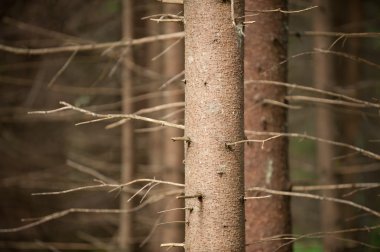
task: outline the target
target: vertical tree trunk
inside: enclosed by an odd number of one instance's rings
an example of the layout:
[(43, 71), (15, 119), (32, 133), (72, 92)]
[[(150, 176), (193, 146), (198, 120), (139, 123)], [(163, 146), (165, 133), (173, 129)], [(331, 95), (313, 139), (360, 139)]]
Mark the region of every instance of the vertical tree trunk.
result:
[[(287, 17), (278, 11), (273, 13), (262, 13), (255, 19), (255, 23), (247, 26), (245, 33), (245, 80), (262, 79), (287, 82), (287, 65), (279, 65), (287, 56)], [(246, 201), (246, 227), (247, 251), (273, 251), (287, 241), (273, 241), (265, 243), (251, 244), (262, 238), (291, 233), (290, 198), (277, 196), (267, 199)], [(254, 143), (245, 147), (245, 180), (246, 188), (257, 186), (280, 190), (288, 190), (289, 186), (288, 169), (288, 140), (284, 138), (279, 138), (265, 143), (264, 148)], [(275, 86), (266, 86), (258, 84), (249, 84), (245, 90), (245, 126), (246, 130), (286, 132), (287, 111), (283, 108), (263, 103), (264, 98), (284, 102), (287, 88)], [(261, 10), (286, 9), (287, 5), (285, 0), (246, 0), (246, 11)], [(291, 251), (292, 246), (283, 247), (281, 251)], [(252, 16), (246, 19), (253, 20)], [(247, 16), (253, 12), (247, 12)]]
[[(121, 153), (122, 158), (121, 165), (122, 163), (121, 172), (121, 184), (133, 180), (134, 160), (134, 141), (133, 122), (129, 121), (122, 126)], [(120, 214), (119, 240), (118, 238), (119, 248), (122, 251), (132, 251), (132, 246), (131, 242), (133, 226), (133, 214)], [(132, 104), (129, 99), (133, 96), (133, 80), (131, 71), (127, 68), (127, 64), (123, 64), (121, 80), (122, 82), (122, 109), (123, 113), (128, 114), (133, 113)], [(127, 40), (133, 38), (133, 0), (122, 0), (122, 30), (123, 38)], [(131, 208), (131, 203), (127, 202), (129, 195), (126, 193), (121, 193), (120, 208), (122, 210)], [(130, 47), (124, 56), (125, 60), (131, 60), (132, 56), (131, 48)]]
[[(164, 149), (164, 162), (165, 166), (164, 176), (164, 180), (183, 183), (184, 177), (183, 161), (184, 155), (183, 143), (170, 141), (172, 137), (181, 136), (184, 132), (181, 130), (167, 127), (165, 130)], [(170, 78), (183, 71), (184, 67), (183, 57), (184, 51), (183, 42), (170, 49), (164, 56), (164, 74), (166, 79)], [(164, 227), (162, 236), (164, 242), (174, 242), (179, 243), (184, 241), (184, 225), (172, 225)], [(165, 216), (164, 222), (184, 220), (184, 211), (173, 211)], [(183, 94), (168, 94), (164, 96), (165, 103), (180, 102), (184, 100)], [(168, 13), (175, 14), (179, 13), (183, 9), (179, 5), (171, 4), (165, 4), (163, 13)], [(169, 23), (164, 26), (165, 33), (172, 33), (182, 31), (181, 25), (177, 23)], [(167, 203), (165, 209), (171, 209), (185, 207), (182, 201), (170, 198)], [(180, 119), (183, 119), (183, 113), (179, 113), (175, 116), (168, 119), (175, 122)], [(174, 41), (169, 41), (164, 44), (164, 48), (168, 48)], [(173, 84), (169, 87), (169, 90), (175, 90), (179, 88)], [(178, 109), (167, 110), (167, 113), (175, 113)]]
[[(244, 251), (245, 244), (244, 233), (244, 202), (243, 145), (237, 145), (230, 148), (226, 148), (226, 143), (242, 140), (244, 136), (243, 125), (243, 92), (243, 36), (240, 28), (242, 24), (234, 25), (232, 16), (237, 17), (243, 16), (244, 5), (242, 0), (224, 1), (185, 0), (184, 5), (186, 35), (185, 40), (186, 100), (185, 123), (185, 135), (192, 141), (187, 143), (185, 171), (186, 197), (186, 214), (185, 245), (187, 251)], [(231, 12), (231, 4), (235, 9)], [(243, 20), (239, 18), (236, 22)]]
[[(358, 97), (358, 83), (360, 80), (360, 65), (357, 61), (346, 60), (344, 68), (337, 66), (336, 69), (341, 74), (339, 79), (344, 81), (338, 84), (342, 90), (348, 91), (348, 95), (354, 97)], [(355, 145), (359, 145), (358, 138), (360, 134), (360, 122), (362, 119), (362, 115), (350, 113), (342, 115), (340, 119), (341, 122), (339, 126), (341, 132), (339, 137), (348, 143)], [(347, 6), (347, 11), (344, 16), (345, 20), (349, 27), (345, 32), (360, 32), (361, 21), (363, 21), (363, 2), (359, 0), (352, 0), (350, 1), (338, 1), (339, 5), (335, 9)], [(360, 38), (353, 38), (346, 41), (345, 46), (349, 54), (356, 55), (360, 55)], [(356, 174), (339, 174), (340, 183), (352, 183), (359, 182), (362, 178)], [(347, 219), (357, 215), (355, 209), (347, 206), (339, 206), (341, 219)], [(355, 164), (359, 162), (357, 155), (344, 158), (340, 163), (339, 161), (340, 168), (342, 168)], [(344, 223), (341, 228), (349, 228), (362, 225), (360, 224), (360, 218)], [(353, 247), (358, 246), (354, 242), (344, 241), (342, 247), (342, 251), (353, 251)], [(356, 240), (366, 241), (368, 236), (365, 234), (361, 237), (356, 234), (346, 234), (344, 238)], [(356, 195), (352, 200), (358, 199), (363, 196)], [(341, 155), (346, 155), (349, 153), (345, 152)]]
[[(337, 181), (332, 161), (334, 156), (334, 146), (319, 142), (317, 144), (317, 167), (321, 184), (336, 184)], [(331, 90), (334, 79), (334, 65), (331, 56), (316, 54), (314, 58), (314, 79), (316, 88)], [(334, 139), (333, 119), (332, 114), (328, 107), (318, 107), (316, 116), (317, 120), (316, 125), (316, 130), (317, 136), (326, 139)], [(331, 22), (331, 2), (328, 0), (315, 0), (315, 5), (319, 6), (318, 10), (315, 11), (314, 24), (314, 30), (319, 31), (331, 31), (332, 27)], [(338, 208), (335, 203), (325, 201), (321, 201), (321, 215), (320, 213), (322, 231), (328, 231), (337, 230), (338, 226)], [(330, 236), (325, 236), (323, 242), (325, 251), (337, 251), (341, 245), (339, 241)], [(315, 39), (315, 47), (318, 48), (327, 49), (333, 41), (330, 38), (322, 36), (317, 36)], [(323, 194), (330, 197), (336, 197), (336, 193), (333, 191), (327, 191)]]

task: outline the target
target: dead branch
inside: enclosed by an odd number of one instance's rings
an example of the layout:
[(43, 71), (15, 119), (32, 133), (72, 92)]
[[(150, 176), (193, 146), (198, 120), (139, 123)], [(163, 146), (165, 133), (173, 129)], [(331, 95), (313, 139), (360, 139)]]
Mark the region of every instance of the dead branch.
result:
[(380, 69), (380, 65), (373, 62), (357, 56), (342, 52), (340, 52), (315, 48), (314, 50), (317, 52), (326, 54), (330, 54), (340, 56), (357, 62), (366, 64), (367, 65)]
[(16, 54), (36, 55), (47, 54), (60, 53), (64, 52), (85, 51), (105, 49), (122, 47), (139, 45), (143, 44), (150, 43), (157, 41), (180, 38), (184, 37), (184, 32), (178, 32), (176, 33), (166, 34), (146, 37), (127, 41), (123, 41), (100, 43), (96, 43), (80, 45), (65, 46), (48, 48), (30, 49), (14, 47), (0, 44), (0, 50), (3, 51)]
[(367, 107), (367, 105), (358, 103), (348, 102), (345, 101), (328, 99), (315, 97), (305, 96), (286, 96), (285, 99), (289, 101), (304, 101), (318, 103), (329, 104), (345, 106), (359, 108), (363, 108)]
[(258, 191), (272, 194), (277, 195), (289, 196), (294, 197), (308, 198), (312, 199), (328, 201), (334, 202), (351, 206), (369, 213), (375, 216), (380, 217), (380, 212), (378, 212), (365, 206), (356, 203), (348, 200), (345, 200), (337, 198), (323, 196), (312, 194), (306, 193), (292, 192), (275, 190), (259, 187), (255, 187), (247, 189), (247, 191)]
[(279, 12), (285, 14), (293, 14), (305, 12), (319, 7), (320, 6), (311, 6), (306, 8), (298, 10), (283, 10), (279, 8), (270, 10), (246, 10), (246, 12), (266, 13)]
[(305, 139), (321, 142), (350, 149), (360, 153), (361, 154), (368, 157), (375, 159), (380, 160), (380, 155), (361, 148), (348, 144), (344, 143), (316, 137), (305, 134), (293, 133), (270, 132), (262, 132), (245, 130), (245, 134), (258, 135), (276, 136), (291, 137)]
[(276, 81), (266, 80), (249, 80), (244, 82), (246, 83), (244, 84), (250, 84), (255, 83), (259, 84), (272, 85), (282, 86), (287, 87), (293, 89), (297, 89), (312, 92), (318, 93), (350, 101), (360, 104), (362, 104), (368, 107), (380, 108), (380, 104), (370, 102), (358, 99), (348, 96), (333, 92), (325, 90), (300, 85), (292, 83), (288, 83)]
[(380, 186), (380, 183), (352, 183), (350, 184), (345, 184), (325, 185), (321, 185), (301, 186), (292, 186), (292, 191), (310, 191), (329, 190), (334, 190), (349, 189), (368, 188), (375, 188)]
[(162, 184), (170, 185), (178, 187), (184, 187), (185, 185), (183, 184), (172, 182), (153, 179), (138, 179), (122, 184), (109, 184), (103, 183), (95, 185), (89, 186), (78, 187), (61, 191), (49, 192), (33, 193), (32, 195), (36, 196), (53, 195), (67, 194), (68, 193), (86, 190), (94, 189), (107, 188), (111, 188), (111, 192), (112, 191), (119, 189), (123, 189), (123, 187), (129, 186), (136, 183), (146, 182), (150, 182)]
[[(103, 120), (114, 119), (129, 119), (140, 120), (149, 122), (162, 125), (162, 126), (166, 126), (180, 129), (184, 129), (183, 125), (176, 124), (161, 120), (158, 120), (133, 114), (100, 114), (81, 108), (72, 105), (66, 102), (61, 101), (60, 104), (65, 106), (58, 111), (63, 110), (64, 110), (64, 108), (70, 109), (90, 116), (98, 118), (102, 118)], [(31, 114), (45, 114), (57, 112), (57, 110), (51, 110), (49, 111), (40, 111), (28, 112)], [(82, 124), (84, 123), (78, 123), (80, 124), (78, 125)], [(94, 121), (98, 121), (100, 120), (96, 120)]]
[(0, 229), (0, 233), (4, 233), (17, 232), (25, 230), (45, 223), (65, 216), (72, 213), (84, 213), (107, 214), (124, 214), (134, 212), (139, 210), (150, 204), (157, 202), (163, 199), (168, 196), (177, 194), (183, 192), (178, 190), (174, 190), (163, 193), (159, 195), (153, 196), (141, 204), (134, 208), (125, 210), (115, 209), (97, 209), (75, 208), (68, 209), (61, 211), (57, 212), (44, 216), (38, 218), (28, 219), (29, 220), (36, 220), (34, 222), (14, 228)]

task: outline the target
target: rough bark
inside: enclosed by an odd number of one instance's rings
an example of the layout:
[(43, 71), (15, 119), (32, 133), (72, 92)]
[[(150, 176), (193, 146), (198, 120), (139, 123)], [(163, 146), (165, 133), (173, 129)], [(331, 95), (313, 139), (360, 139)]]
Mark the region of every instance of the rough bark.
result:
[[(283, 13), (275, 12), (260, 14), (257, 18), (247, 17), (248, 20), (256, 20), (254, 24), (248, 25), (245, 32), (245, 80), (261, 79), (287, 82), (287, 65), (279, 65), (287, 56), (287, 18)], [(268, 199), (252, 200), (247, 201), (245, 210), (246, 216), (246, 229), (247, 251), (273, 251), (287, 241), (273, 241), (265, 243), (252, 243), (266, 237), (291, 233), (290, 208), (290, 199), (285, 197), (272, 197)], [(245, 184), (246, 188), (257, 186), (280, 190), (288, 190), (289, 186), (288, 169), (288, 140), (284, 138), (279, 138), (265, 143), (264, 148), (259, 144), (249, 144), (245, 150)], [(286, 88), (274, 86), (266, 86), (258, 84), (249, 84), (245, 89), (245, 126), (246, 130), (286, 132), (287, 112), (284, 108), (263, 103), (264, 99), (270, 99), (283, 102), (286, 94)], [(246, 11), (260, 10), (286, 9), (287, 5), (285, 0), (247, 0), (246, 5)], [(281, 249), (281, 251), (291, 251), (292, 247), (289, 245)], [(253, 12), (246, 12), (247, 16)]]
[[(122, 126), (121, 151), (122, 160), (121, 161), (122, 166), (121, 169), (121, 184), (132, 180), (134, 168), (134, 141), (133, 122), (129, 121)], [(133, 214), (121, 214), (120, 217), (119, 236), (118, 243), (120, 251), (132, 251), (132, 247), (131, 240), (133, 232)], [(128, 114), (133, 113), (132, 103), (127, 99), (133, 97), (133, 85), (132, 74), (125, 64), (124, 64), (121, 75), (122, 85), (122, 112)], [(132, 39), (133, 35), (133, 0), (122, 0), (122, 32), (124, 39)], [(131, 203), (127, 202), (130, 196), (128, 193), (122, 193), (120, 197), (120, 210), (131, 208)], [(131, 49), (125, 53), (124, 58), (126, 60), (131, 60), (132, 54)]]
[(185, 246), (186, 251), (244, 251), (245, 244), (244, 231), (244, 202), (243, 145), (238, 145), (227, 148), (225, 143), (242, 140), (244, 136), (243, 127), (243, 92), (243, 36), (240, 29), (233, 24), (232, 14), (240, 18), (243, 14), (243, 1), (234, 1), (234, 11), (231, 11), (231, 1), (184, 0), (185, 24), (185, 59), (186, 81), (185, 100), (186, 104), (185, 119), (185, 136), (192, 140), (187, 144), (185, 171), (186, 197), (185, 204), (188, 209), (186, 213)]
[[(317, 142), (317, 167), (321, 184), (336, 184), (337, 180), (333, 165), (334, 150), (333, 146), (323, 143)], [(334, 63), (331, 57), (317, 53), (314, 57), (314, 77), (315, 87), (320, 89), (331, 90), (334, 82)], [(333, 118), (331, 110), (327, 107), (317, 107), (316, 114), (317, 121), (316, 124), (316, 134), (321, 138), (334, 140)], [(325, 201), (321, 201), (320, 209), (321, 227), (322, 231), (330, 231), (338, 229), (338, 219), (339, 213), (337, 205), (334, 203)], [(315, 0), (314, 3), (320, 7), (316, 10), (313, 24), (316, 31), (332, 31), (331, 16), (331, 3), (327, 0)], [(338, 251), (341, 246), (341, 242), (330, 236), (325, 236), (323, 243), (325, 251)], [(327, 49), (333, 41), (330, 38), (321, 36), (317, 36), (315, 39), (315, 47), (318, 48)], [(330, 197), (336, 197), (336, 192), (332, 191), (327, 191), (323, 194)]]

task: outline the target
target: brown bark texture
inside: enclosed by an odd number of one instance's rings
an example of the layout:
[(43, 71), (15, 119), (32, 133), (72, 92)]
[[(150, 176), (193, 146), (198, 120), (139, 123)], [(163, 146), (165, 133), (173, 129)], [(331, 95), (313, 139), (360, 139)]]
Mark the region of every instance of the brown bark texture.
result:
[[(287, 82), (287, 69), (286, 64), (279, 64), (287, 58), (287, 17), (278, 11), (270, 13), (262, 13), (255, 17), (246, 17), (246, 21), (255, 20), (256, 22), (247, 26), (245, 32), (245, 80), (262, 79)], [(245, 206), (247, 251), (274, 251), (287, 241), (274, 241), (257, 243), (260, 239), (278, 235), (291, 233), (290, 206), (290, 199), (286, 197), (275, 196), (270, 198), (247, 201)], [(267, 142), (263, 145), (254, 143), (245, 147), (245, 184), (246, 188), (258, 186), (279, 190), (289, 190), (288, 163), (288, 140), (284, 138), (279, 138)], [(285, 103), (286, 88), (282, 87), (256, 84), (248, 84), (245, 88), (245, 130), (286, 132), (287, 112), (284, 108), (264, 103), (264, 99), (270, 99)], [(246, 15), (256, 13), (251, 11), (280, 9), (284, 10), (288, 7), (285, 0), (246, 0)], [(292, 247), (289, 245), (277, 251), (291, 251)]]
[(243, 35), (240, 28), (241, 24), (234, 25), (232, 16), (239, 17), (243, 16), (243, 1), (223, 1), (185, 0), (184, 4), (185, 22), (185, 61), (186, 79), (185, 100), (186, 104), (185, 117), (185, 136), (191, 139), (186, 148), (185, 181), (186, 210), (185, 247), (186, 251), (244, 251), (245, 244), (244, 231), (244, 200), (243, 145), (238, 145), (227, 148), (226, 143), (242, 140), (244, 136), (243, 127), (244, 112), (243, 107), (244, 92), (243, 83)]
[[(321, 184), (337, 184), (337, 180), (333, 165), (334, 150), (333, 146), (319, 142), (317, 144), (317, 167)], [(314, 80), (316, 88), (327, 90), (332, 90), (334, 79), (334, 63), (332, 57), (320, 54), (314, 55)], [(316, 127), (316, 133), (319, 138), (334, 140), (333, 116), (331, 110), (327, 107), (317, 107), (316, 116), (317, 120)], [(320, 209), (321, 227), (322, 231), (329, 231), (338, 230), (339, 211), (338, 206), (334, 203), (326, 201), (321, 201)], [(320, 7), (315, 11), (315, 15), (313, 23), (315, 31), (332, 31), (331, 10), (331, 2), (327, 0), (315, 0), (314, 3)], [(335, 238), (330, 236), (325, 236), (323, 242), (325, 251), (339, 251), (342, 243)], [(328, 49), (333, 42), (330, 38), (316, 35), (314, 43), (316, 48)], [(330, 191), (323, 192), (325, 196), (336, 197), (336, 192)]]
[[(129, 121), (122, 126), (121, 151), (122, 151), (121, 156), (121, 183), (129, 182), (133, 179), (134, 163), (134, 141), (133, 122)], [(118, 243), (120, 251), (132, 251), (131, 239), (133, 234), (133, 215), (129, 213), (127, 214), (120, 214), (119, 235)], [(127, 62), (123, 66), (121, 75), (122, 85), (122, 109), (123, 113), (128, 114), (133, 113), (132, 104), (129, 99), (133, 96), (133, 88), (132, 73), (127, 67)], [(133, 0), (122, 0), (122, 32), (124, 39), (133, 39)], [(120, 209), (123, 210), (129, 209), (133, 206), (128, 201), (130, 194), (123, 192), (120, 197)], [(131, 60), (132, 56), (131, 48), (128, 49), (130, 50), (125, 53), (124, 58), (126, 60)]]

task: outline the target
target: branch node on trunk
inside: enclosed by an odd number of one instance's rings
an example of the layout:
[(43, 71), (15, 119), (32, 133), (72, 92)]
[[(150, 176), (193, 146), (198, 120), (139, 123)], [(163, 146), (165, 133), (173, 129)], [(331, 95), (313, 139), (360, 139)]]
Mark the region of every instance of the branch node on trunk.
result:
[(178, 141), (183, 141), (187, 143), (188, 147), (190, 146), (191, 141), (192, 140), (188, 137), (182, 136), (184, 137), (172, 137), (171, 139), (173, 142)]
[(178, 199), (187, 199), (194, 198), (198, 198), (199, 201), (202, 201), (203, 197), (203, 195), (201, 194), (197, 194), (193, 195), (182, 195), (175, 197)]

